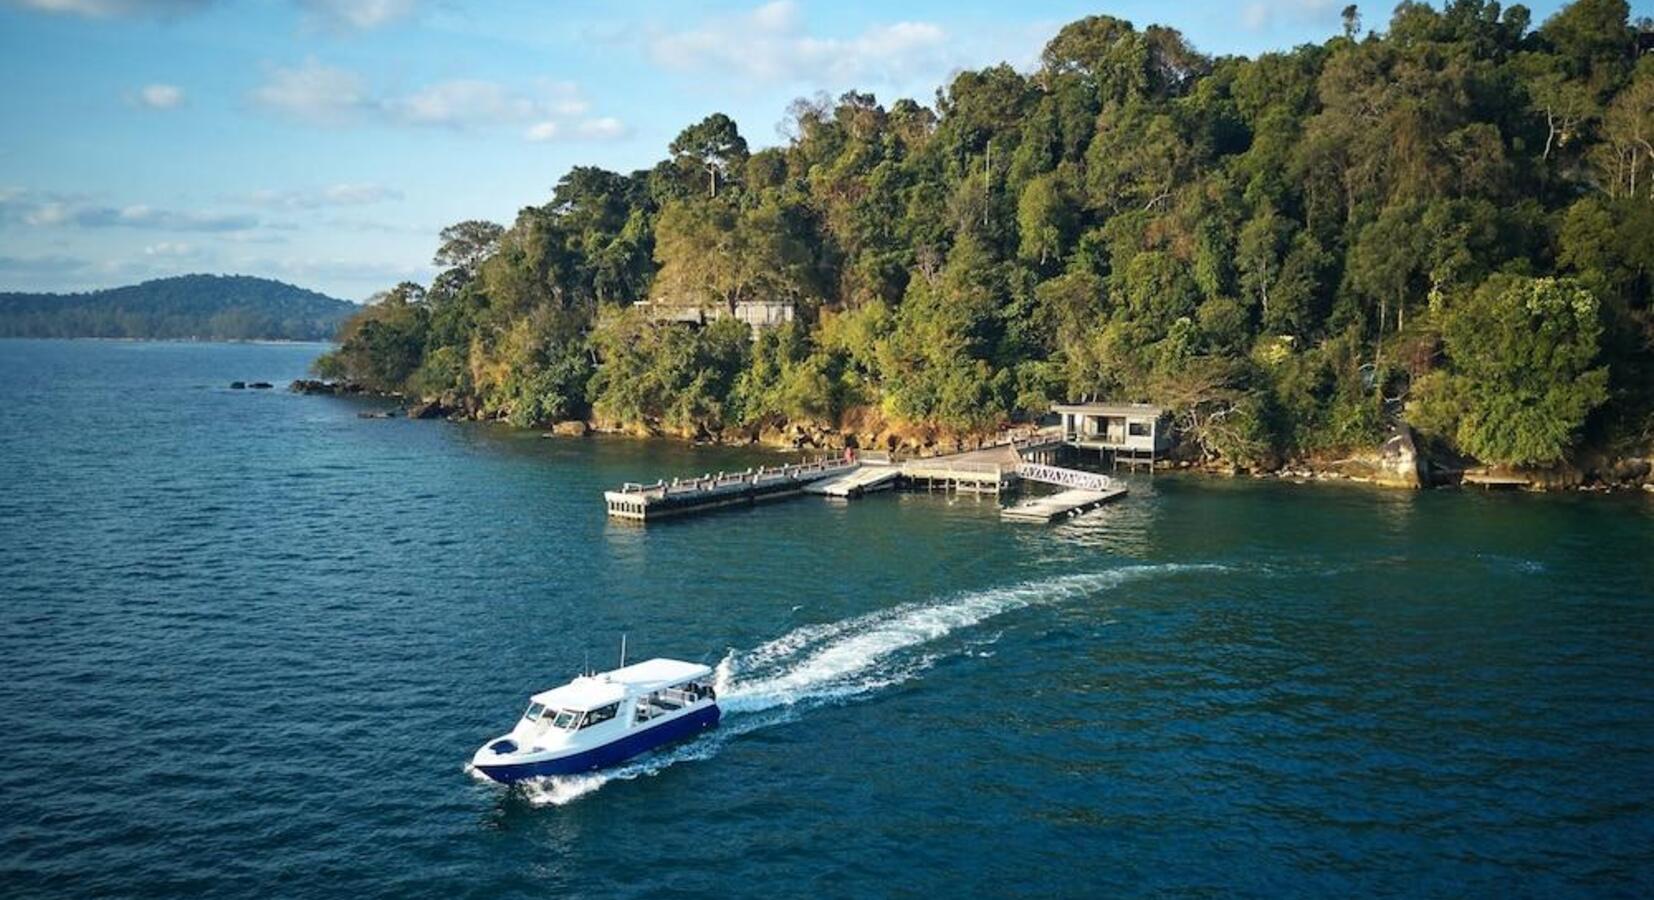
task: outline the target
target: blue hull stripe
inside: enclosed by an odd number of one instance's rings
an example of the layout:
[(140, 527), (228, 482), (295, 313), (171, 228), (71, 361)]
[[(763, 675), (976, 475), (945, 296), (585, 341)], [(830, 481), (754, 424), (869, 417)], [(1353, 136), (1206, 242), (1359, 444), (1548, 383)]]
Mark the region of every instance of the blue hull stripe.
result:
[(535, 762), (499, 765), (480, 765), (476, 767), (484, 774), (497, 782), (508, 783), (528, 778), (582, 773), (615, 765), (637, 755), (667, 743), (687, 737), (716, 725), (720, 717), (720, 709), (715, 704), (681, 717), (635, 732), (608, 744), (567, 756)]

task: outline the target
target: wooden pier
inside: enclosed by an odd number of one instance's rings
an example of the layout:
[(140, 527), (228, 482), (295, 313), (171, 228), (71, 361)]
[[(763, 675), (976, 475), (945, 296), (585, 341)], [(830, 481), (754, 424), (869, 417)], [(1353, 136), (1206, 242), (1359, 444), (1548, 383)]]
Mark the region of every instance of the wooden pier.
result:
[(1015, 466), (994, 462), (969, 461), (949, 457), (910, 460), (901, 465), (901, 474), (910, 485), (917, 488), (950, 490), (958, 492), (999, 494), (1014, 485), (1017, 480)]
[(617, 490), (604, 492), (610, 517), (639, 521), (647, 521), (741, 504), (749, 504), (796, 495), (813, 483), (854, 471), (859, 465), (851, 460), (831, 459), (800, 464), (750, 469), (743, 472), (709, 474), (696, 478), (659, 481), (653, 484), (627, 483)]
[(895, 488), (1000, 495), (1026, 482), (1050, 484), (1064, 489), (1051, 495), (1032, 497), (1002, 511), (1003, 518), (1015, 521), (1048, 521), (1087, 512), (1126, 494), (1125, 484), (1105, 474), (1065, 468), (1048, 464), (1061, 446), (1061, 434), (1036, 433), (967, 452), (895, 462), (882, 454), (868, 454), (868, 459), (824, 459), (802, 464), (768, 467), (647, 484), (629, 483), (604, 495), (610, 517), (643, 522), (806, 494), (848, 499)]

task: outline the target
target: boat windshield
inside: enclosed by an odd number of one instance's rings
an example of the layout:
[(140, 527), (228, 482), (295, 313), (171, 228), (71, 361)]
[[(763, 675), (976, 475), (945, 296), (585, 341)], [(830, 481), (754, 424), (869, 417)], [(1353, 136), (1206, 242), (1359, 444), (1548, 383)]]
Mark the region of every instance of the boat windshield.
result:
[(576, 712), (568, 710), (561, 710), (557, 712), (556, 717), (553, 723), (555, 727), (562, 729), (573, 729), (580, 718), (580, 714)]
[(533, 702), (525, 713), (524, 718), (529, 721), (538, 721), (541, 716), (545, 711), (545, 707), (537, 702)]

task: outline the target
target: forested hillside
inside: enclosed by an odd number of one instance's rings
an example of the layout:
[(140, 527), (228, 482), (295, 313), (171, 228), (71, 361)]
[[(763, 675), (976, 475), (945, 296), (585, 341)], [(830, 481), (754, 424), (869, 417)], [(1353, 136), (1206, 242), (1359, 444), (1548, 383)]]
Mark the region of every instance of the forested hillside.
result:
[[(733, 121), (716, 114), (684, 130), (655, 168), (627, 174), (577, 167), (508, 228), (470, 221), (444, 231), (433, 285), (400, 285), (350, 323), (322, 371), (526, 424), (576, 417), (670, 433), (739, 437), (782, 422), (863, 428), (874, 419), (972, 433), (1043, 412), (1053, 400), (1107, 397), (1172, 405), (1186, 439), (1212, 456), (1245, 463), (1371, 446), (1400, 417), (1437, 444), (1490, 462), (1541, 465), (1562, 460), (1586, 442), (1598, 447), (1646, 445), (1651, 427), (1650, 285), (1654, 270), (1654, 59), (1648, 22), (1632, 23), (1624, 0), (1579, 0), (1539, 25), (1524, 7), (1456, 0), (1442, 9), (1406, 1), (1375, 31), (1350, 6), (1341, 36), (1254, 59), (1204, 56), (1173, 30), (1093, 16), (1063, 27), (1031, 74), (1004, 65), (960, 74), (928, 105), (855, 93), (794, 102), (786, 145), (752, 152)], [(649, 322), (636, 300), (713, 306), (778, 297), (798, 302), (802, 321), (751, 341), (745, 326), (727, 319), (705, 327)]]
[(277, 281), (246, 276), (188, 275), (149, 281), (136, 285), (78, 294), (0, 293), (0, 337), (75, 337), (224, 340), (329, 340), (358, 306)]

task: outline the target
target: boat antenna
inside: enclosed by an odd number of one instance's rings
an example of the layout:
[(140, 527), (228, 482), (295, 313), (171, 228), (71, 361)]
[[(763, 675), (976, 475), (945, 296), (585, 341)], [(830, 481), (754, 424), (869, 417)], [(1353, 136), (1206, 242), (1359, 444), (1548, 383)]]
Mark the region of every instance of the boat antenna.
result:
[(623, 632), (621, 640), (620, 659), (620, 668), (624, 668), (626, 657), (626, 633)]
[(582, 675), (591, 675), (591, 669), (589, 661), (589, 648), (583, 650), (583, 662)]

